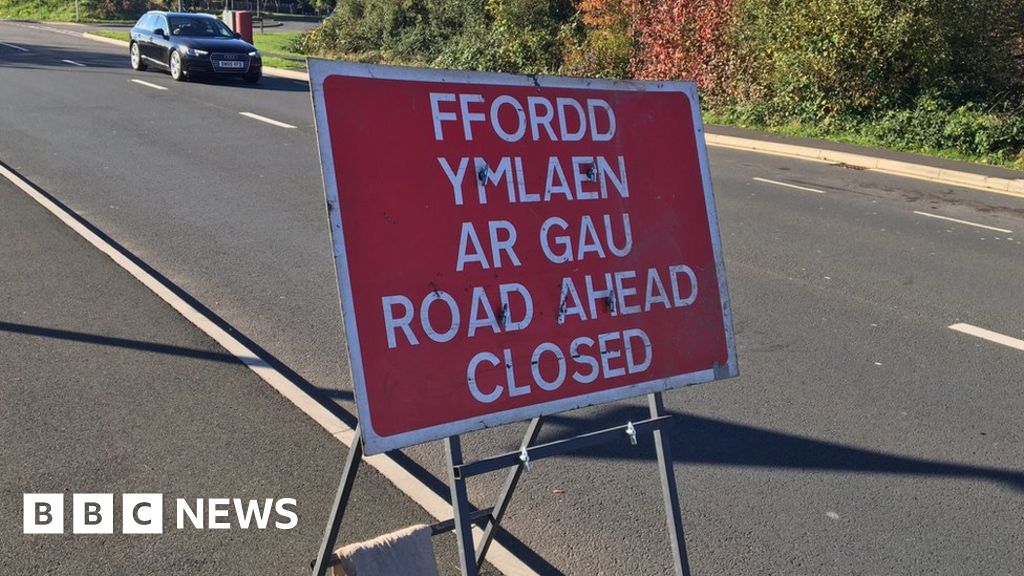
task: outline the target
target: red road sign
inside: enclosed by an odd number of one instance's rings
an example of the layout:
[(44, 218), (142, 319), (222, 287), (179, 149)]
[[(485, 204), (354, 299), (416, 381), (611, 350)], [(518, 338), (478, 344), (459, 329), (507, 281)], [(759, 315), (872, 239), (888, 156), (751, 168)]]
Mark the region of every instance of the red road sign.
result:
[(542, 415), (732, 376), (737, 372), (727, 289), (695, 84), (619, 82), (396, 68), (312, 60), (310, 66), (314, 107), (354, 388), (367, 454)]

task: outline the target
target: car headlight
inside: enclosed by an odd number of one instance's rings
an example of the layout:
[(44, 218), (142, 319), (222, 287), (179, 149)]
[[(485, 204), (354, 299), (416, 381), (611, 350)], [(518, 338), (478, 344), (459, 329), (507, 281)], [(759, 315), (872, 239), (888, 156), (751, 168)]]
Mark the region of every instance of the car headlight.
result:
[(251, 57), (255, 58), (260, 56), (260, 54), (258, 50), (255, 50), (248, 53), (248, 56)]
[(208, 51), (191, 48), (185, 48), (186, 55), (193, 57), (201, 57), (206, 56), (210, 53)]

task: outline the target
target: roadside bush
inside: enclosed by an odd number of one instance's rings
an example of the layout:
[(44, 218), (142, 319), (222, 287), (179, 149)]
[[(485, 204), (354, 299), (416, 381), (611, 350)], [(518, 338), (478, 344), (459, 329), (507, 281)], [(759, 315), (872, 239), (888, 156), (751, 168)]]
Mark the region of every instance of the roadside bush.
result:
[(378, 59), (386, 59), (394, 52), (409, 52), (410, 31), (416, 28), (426, 16), (426, 3), (422, 0), (339, 0), (336, 10), (324, 23), (300, 38), (295, 46), (300, 52), (313, 55), (350, 54), (376, 55)]
[(574, 11), (571, 0), (487, 0), (483, 14), (486, 18), (473, 18), (467, 21), (462, 32), (453, 44), (439, 55), (434, 64), (442, 67), (524, 73), (531, 74), (554, 73), (560, 69), (562, 61), (560, 33), (562, 23), (566, 21)]
[(644, 0), (638, 4), (635, 14), (635, 47), (631, 67), (634, 77), (644, 79), (670, 79), (681, 78), (696, 81), (706, 98), (716, 99), (727, 93), (734, 59), (730, 35), (735, 14), (734, 0)]
[(942, 0), (742, 0), (739, 4), (733, 36), (738, 68), (733, 80), (732, 95), (740, 103), (761, 105), (761, 120), (770, 125), (795, 120), (808, 123), (829, 123), (842, 116), (889, 109), (908, 104), (949, 66), (943, 56), (945, 51), (933, 10)]
[(561, 63), (560, 25), (573, 13), (572, 0), (341, 0), (334, 14), (321, 25), (297, 41), (295, 48), (304, 53), (343, 55), (387, 63), (415, 64), (467, 69), (535, 73), (556, 71)]
[(913, 108), (882, 113), (864, 123), (861, 132), (888, 147), (937, 151), (947, 150), (978, 157), (992, 156), (1005, 161), (1013, 161), (1024, 149), (1024, 115), (1018, 113), (999, 113), (983, 110), (971, 103), (955, 107), (930, 95), (921, 97)]
[(634, 49), (634, 26), (638, 5), (636, 0), (581, 0), (578, 4), (578, 11), (562, 28), (563, 60), (561, 73), (578, 76), (592, 76), (610, 78), (631, 78), (631, 65)]
[(1024, 81), (1024, 53), (1021, 41), (1024, 22), (1024, 0), (970, 0), (955, 3), (941, 0), (740, 0), (732, 33), (738, 66), (733, 77), (732, 96), (735, 104), (759, 106), (762, 119), (767, 125), (780, 125), (790, 121), (829, 125), (843, 117), (913, 107), (916, 100), (927, 93), (958, 105), (968, 102), (1022, 101), (1021, 91)]
[(149, 0), (91, 0), (82, 4), (89, 8), (90, 15), (99, 19), (135, 19), (151, 8), (164, 8), (166, 7)]
[[(527, 73), (557, 73), (589, 76), (697, 80), (704, 104), (721, 120), (808, 135), (836, 135), (898, 148), (953, 151), (971, 156), (1024, 161), (1024, 0), (651, 0), (338, 0), (337, 10), (321, 26), (298, 39), (295, 51), (376, 62)], [(105, 2), (130, 2), (136, 0), (95, 0)]]

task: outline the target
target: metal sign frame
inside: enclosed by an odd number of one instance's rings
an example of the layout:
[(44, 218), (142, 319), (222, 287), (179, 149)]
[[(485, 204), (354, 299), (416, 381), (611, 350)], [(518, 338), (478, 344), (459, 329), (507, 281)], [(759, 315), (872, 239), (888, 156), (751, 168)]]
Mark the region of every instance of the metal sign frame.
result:
[[(541, 417), (532, 418), (519, 450), (469, 463), (463, 462), (460, 436), (453, 436), (445, 439), (450, 500), (453, 510), (453, 518), (435, 525), (434, 534), (455, 529), (462, 576), (477, 576), (523, 474), (530, 469), (531, 462), (577, 450), (627, 439), (634, 447), (638, 445), (640, 435), (652, 434), (655, 446), (675, 576), (691, 576), (669, 433), (674, 417), (665, 413), (662, 395), (659, 391), (648, 396), (649, 414), (648, 419), (539, 445), (535, 444), (543, 422)], [(328, 521), (315, 559), (311, 562), (312, 576), (325, 576), (327, 569), (340, 562), (333, 552), (359, 467), (364, 455), (361, 431), (357, 425)], [(466, 482), (468, 478), (502, 469), (510, 469), (493, 507), (475, 510), (468, 499)], [(474, 524), (483, 524), (483, 536), (479, 544), (474, 543), (472, 528)]]
[[(714, 199), (696, 85), (691, 82), (652, 82), (600, 80), (573, 78), (523, 76), (506, 74), (406, 68), (310, 59), (308, 67), (335, 261), (353, 385), (366, 453), (373, 454), (486, 428), (530, 419), (556, 413), (736, 376), (738, 372), (729, 298)], [(368, 404), (361, 341), (355, 317), (348, 256), (345, 245), (343, 225), (338, 203), (337, 178), (327, 116), (324, 81), (332, 75), (377, 79), (537, 88), (559, 88), (648, 92), (682, 92), (689, 98), (703, 189), (703, 198), (710, 230), (728, 358), (727, 363), (701, 370), (605, 390), (548, 401), (427, 427), (389, 436), (380, 436), (375, 432)]]

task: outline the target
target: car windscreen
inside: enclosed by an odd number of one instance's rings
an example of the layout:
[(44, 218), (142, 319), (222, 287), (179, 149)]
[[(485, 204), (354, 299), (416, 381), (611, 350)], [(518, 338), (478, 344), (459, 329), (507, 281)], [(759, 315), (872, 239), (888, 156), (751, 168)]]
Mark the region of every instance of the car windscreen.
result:
[(233, 38), (233, 32), (224, 24), (219, 20), (212, 18), (202, 18), (174, 16), (168, 16), (169, 22), (170, 33), (175, 36)]

